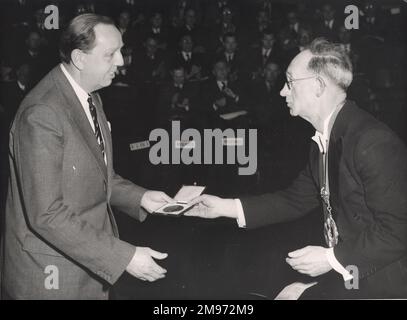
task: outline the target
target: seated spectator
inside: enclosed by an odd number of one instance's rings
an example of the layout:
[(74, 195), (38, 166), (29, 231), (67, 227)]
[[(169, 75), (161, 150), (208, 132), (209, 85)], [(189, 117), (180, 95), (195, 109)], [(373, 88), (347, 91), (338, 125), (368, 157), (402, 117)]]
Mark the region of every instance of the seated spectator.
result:
[(287, 14), (287, 26), (286, 24), (285, 28), (289, 29), (294, 33), (295, 33), (297, 36), (299, 31), (302, 26), (302, 24), (299, 19), (296, 11), (289, 11)]
[(299, 53), (299, 49), (297, 41), (297, 37), (296, 33), (292, 30), (288, 28), (283, 28), (279, 33), (278, 43), (278, 47), (280, 50), (280, 55), (281, 59), (279, 60), (281, 67), (285, 70), (288, 66), (289, 62)]
[(266, 64), (271, 61), (275, 61), (279, 62), (281, 59), (281, 55), (276, 45), (276, 40), (275, 33), (270, 29), (264, 29), (261, 41), (261, 46), (255, 49), (251, 55), (251, 65), (252, 79), (259, 77), (263, 70)]
[(382, 41), (384, 41), (386, 34), (386, 29), (389, 29), (389, 24), (388, 26), (389, 21), (386, 16), (372, 0), (365, 0), (363, 6), (362, 10), (363, 15), (361, 15), (360, 24), (360, 33), (364, 35), (364, 37), (371, 37), (379, 39)]
[(154, 12), (150, 17), (149, 24), (140, 31), (141, 34), (139, 38), (143, 41), (150, 36), (154, 36), (157, 40), (158, 44), (158, 48), (164, 50), (168, 47), (169, 32), (168, 28), (165, 27), (163, 23), (163, 17), (162, 13), (158, 12)]
[(171, 81), (165, 83), (159, 88), (158, 111), (159, 125), (168, 125), (169, 122), (173, 120), (180, 120), (182, 125), (188, 127), (196, 127), (197, 107), (197, 101), (199, 89), (197, 83), (186, 82), (185, 70), (183, 66), (179, 65), (171, 68)]
[(161, 82), (165, 78), (166, 72), (166, 59), (165, 55), (162, 50), (158, 49), (158, 41), (155, 36), (150, 35), (146, 39), (143, 46), (144, 47), (142, 52), (136, 52), (132, 61), (130, 69), (130, 77), (132, 82), (139, 85), (144, 84)]
[(338, 30), (341, 25), (343, 25), (343, 20), (338, 19), (336, 15), (336, 11), (334, 7), (331, 3), (325, 3), (322, 7), (322, 19), (316, 23), (315, 32), (317, 37), (323, 37), (331, 41), (338, 41), (337, 34), (338, 36)]
[(232, 122), (240, 124), (240, 121), (233, 121), (236, 119), (240, 118), (248, 113), (247, 106), (245, 102), (245, 91), (240, 81), (233, 81), (229, 80), (230, 69), (226, 61), (220, 60), (215, 63), (213, 69), (214, 78), (207, 81), (207, 83), (203, 84), (201, 92), (202, 96), (202, 109), (205, 114), (209, 124), (216, 127), (221, 126), (231, 126)]
[(192, 37), (189, 35), (185, 35), (181, 37), (179, 44), (180, 49), (175, 55), (172, 59), (172, 65), (181, 65), (184, 67), (186, 79), (189, 81), (199, 81), (206, 77), (207, 75), (205, 56), (201, 53), (197, 52), (194, 52), (194, 43)]
[(10, 124), (21, 102), (27, 93), (30, 89), (32, 72), (29, 64), (23, 64), (18, 67), (15, 73), (15, 80), (5, 82), (1, 82), (0, 87), (0, 103), (3, 107), (7, 126)]
[(238, 33), (237, 25), (234, 20), (234, 13), (229, 6), (225, 6), (221, 11), (221, 18), (220, 22), (211, 26), (209, 32), (210, 36), (209, 51), (212, 52), (219, 53), (223, 47), (222, 42), (223, 36), (227, 33)]
[(52, 62), (44, 48), (41, 36), (37, 31), (29, 31), (25, 39), (25, 46), (16, 54), (15, 59), (15, 66), (19, 66), (23, 64), (28, 64), (32, 72), (32, 78), (31, 76), (32, 85), (35, 85), (46, 73), (50, 71)]
[(250, 46), (254, 47), (258, 46), (261, 41), (263, 35), (263, 31), (271, 28), (271, 24), (269, 14), (268, 16), (268, 11), (264, 9), (260, 9), (257, 13), (256, 16), (256, 21), (254, 26), (253, 27), (249, 26), (250, 31), (249, 29), (248, 31), (249, 35), (249, 39), (248, 39)]
[(251, 100), (254, 106), (253, 113), (254, 123), (256, 127), (264, 129), (268, 128), (274, 132), (280, 132), (280, 139), (283, 131), (283, 127), (288, 118), (288, 112), (285, 106), (284, 100), (279, 94), (284, 82), (282, 75), (282, 71), (280, 67), (276, 62), (271, 61), (266, 64), (260, 77), (251, 82), (250, 88), (251, 94)]
[(132, 19), (130, 11), (124, 10), (122, 10), (119, 14), (117, 18), (117, 26), (122, 35), (122, 40), (125, 46), (127, 47), (134, 48), (136, 44), (135, 42), (136, 36), (135, 31), (132, 25)]
[[(223, 9), (226, 7), (232, 8), (232, 6), (231, 1), (227, 0), (219, 0), (215, 1), (209, 2), (206, 8), (205, 13), (204, 21), (206, 26), (209, 27), (220, 24), (222, 20)], [(235, 8), (234, 6), (233, 9)]]
[(187, 8), (183, 18), (183, 22), (177, 30), (176, 33), (177, 34), (176, 39), (180, 38), (184, 35), (190, 35), (193, 40), (194, 38), (195, 46), (194, 51), (203, 53), (205, 50), (204, 30), (198, 25), (197, 20), (197, 15), (195, 10), (191, 8)]
[[(195, 14), (201, 12), (201, 5), (199, 0), (177, 0), (175, 1), (170, 1), (173, 3), (171, 8), (170, 11), (170, 17), (175, 28), (179, 28), (183, 26), (185, 19), (186, 13), (189, 9), (193, 10)], [(200, 14), (198, 18), (202, 18)]]
[(245, 81), (248, 76), (248, 68), (246, 67), (247, 63), (246, 57), (242, 51), (238, 49), (238, 46), (236, 34), (232, 33), (228, 33), (223, 36), (223, 50), (215, 56), (214, 62), (218, 61), (223, 60), (227, 62), (230, 71), (229, 76), (229, 80), (234, 81), (239, 80)]
[(313, 32), (310, 26), (302, 26), (298, 31), (297, 41), (298, 51), (303, 51), (312, 41), (314, 37), (313, 36)]

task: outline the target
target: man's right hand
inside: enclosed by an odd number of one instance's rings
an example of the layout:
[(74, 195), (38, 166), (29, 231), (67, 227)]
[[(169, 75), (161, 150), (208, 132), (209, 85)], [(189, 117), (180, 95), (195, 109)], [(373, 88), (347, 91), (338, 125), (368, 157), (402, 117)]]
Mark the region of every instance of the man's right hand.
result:
[(126, 269), (128, 273), (137, 278), (144, 281), (148, 281), (152, 282), (165, 277), (167, 270), (161, 267), (155, 262), (153, 258), (161, 260), (166, 258), (169, 254), (158, 252), (147, 247), (136, 247), (136, 251), (132, 259)]
[(189, 216), (193, 216), (210, 219), (215, 218), (222, 217), (237, 218), (237, 209), (236, 204), (234, 199), (223, 199), (216, 196), (204, 194), (198, 197), (191, 201), (188, 205), (195, 205), (191, 210), (187, 211), (184, 215)]

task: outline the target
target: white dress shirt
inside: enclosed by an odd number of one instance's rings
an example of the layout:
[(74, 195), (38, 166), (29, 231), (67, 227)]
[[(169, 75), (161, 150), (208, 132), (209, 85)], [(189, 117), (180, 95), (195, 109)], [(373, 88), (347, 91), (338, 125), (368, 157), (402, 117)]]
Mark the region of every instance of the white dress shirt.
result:
[(188, 52), (182, 51), (182, 54), (185, 61), (187, 61), (191, 60), (192, 56), (191, 52)]
[[(93, 131), (94, 132), (95, 132), (95, 128), (93, 120), (90, 112), (88, 100), (89, 94), (76, 82), (63, 65), (64, 64), (60, 64), (61, 69), (72, 87), (81, 104), (86, 115), (89, 123)], [(103, 136), (103, 132), (101, 131), (103, 141), (106, 146), (105, 141), (105, 140)], [(106, 152), (105, 153), (105, 158), (104, 156), (105, 163), (107, 163)]]

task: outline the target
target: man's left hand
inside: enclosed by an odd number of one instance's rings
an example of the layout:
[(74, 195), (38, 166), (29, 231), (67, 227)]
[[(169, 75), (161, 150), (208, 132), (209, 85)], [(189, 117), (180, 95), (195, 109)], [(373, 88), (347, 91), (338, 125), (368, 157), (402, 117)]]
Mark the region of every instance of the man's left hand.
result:
[(164, 192), (158, 191), (146, 191), (141, 200), (141, 206), (145, 209), (150, 213), (153, 212), (159, 208), (167, 203), (175, 203), (175, 201), (166, 194)]
[(290, 252), (286, 258), (286, 262), (295, 270), (301, 273), (314, 277), (324, 274), (331, 270), (332, 268), (328, 261), (326, 254), (327, 248), (322, 247), (318, 246), (308, 246), (301, 249)]

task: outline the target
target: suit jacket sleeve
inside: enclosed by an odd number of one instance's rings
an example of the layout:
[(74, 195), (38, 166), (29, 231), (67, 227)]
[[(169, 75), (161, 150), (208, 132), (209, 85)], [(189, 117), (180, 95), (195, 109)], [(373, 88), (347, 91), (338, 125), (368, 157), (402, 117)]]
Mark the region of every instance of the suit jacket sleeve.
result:
[[(341, 242), (334, 248), (335, 257), (343, 266), (354, 265), (358, 267), (360, 278), (367, 276), (379, 269), (399, 259), (406, 254), (407, 243), (407, 151), (402, 142), (391, 132), (378, 129), (372, 129), (363, 135), (355, 148), (354, 155), (354, 164), (360, 177), (365, 193), (365, 202), (368, 209), (373, 216), (373, 221), (354, 239)], [(358, 216), (358, 211), (353, 213)]]
[[(44, 240), (64, 254), (98, 275), (110, 283), (114, 283), (123, 272), (129, 263), (135, 252), (135, 247), (115, 237), (111, 234), (101, 229), (96, 228), (87, 220), (82, 217), (97, 216), (103, 217), (107, 214), (106, 199), (78, 212), (64, 200), (63, 183), (63, 177), (64, 137), (61, 122), (53, 108), (45, 105), (36, 105), (27, 109), (21, 114), (17, 124), (17, 135), (14, 139), (14, 145), (16, 157), (15, 161), (19, 176), (28, 222), (32, 230)], [(116, 183), (115, 191), (124, 188), (122, 183)], [(117, 199), (116, 192), (114, 197), (119, 202), (123, 203), (122, 199)], [(135, 202), (139, 199), (135, 198)]]
[(247, 228), (253, 228), (261, 226), (294, 220), (306, 214), (319, 206), (318, 191), (317, 187), (312, 179), (310, 166), (309, 163), (292, 184), (291, 186), (284, 190), (273, 193), (249, 197), (241, 199), (246, 221)]
[(114, 173), (113, 178), (112, 192), (110, 200), (111, 205), (114, 206), (121, 211), (136, 219), (140, 221), (144, 221), (147, 216), (147, 212), (140, 206), (142, 197), (147, 190), (141, 187), (136, 185), (130, 181), (125, 179), (118, 175), (119, 174)]

